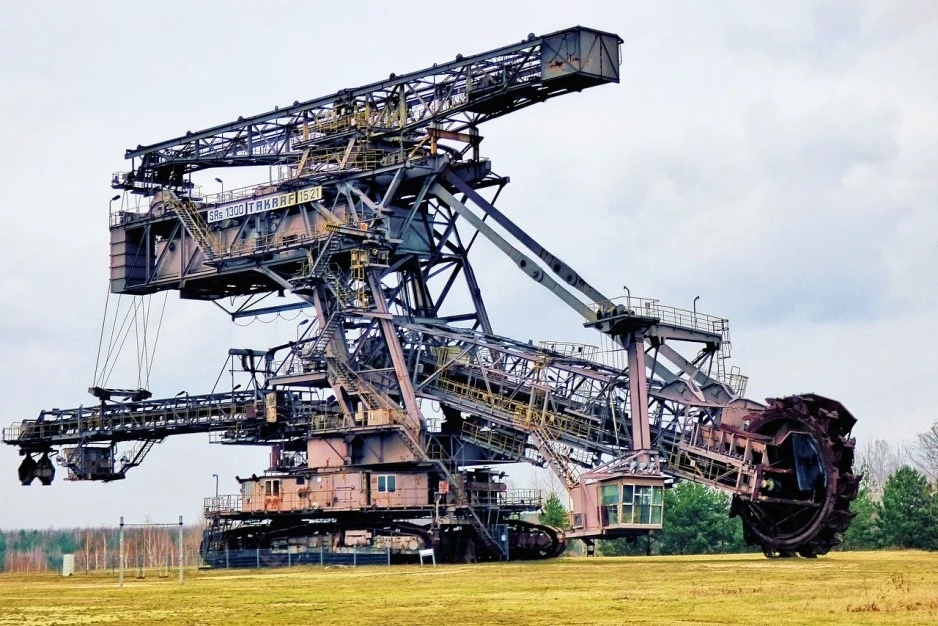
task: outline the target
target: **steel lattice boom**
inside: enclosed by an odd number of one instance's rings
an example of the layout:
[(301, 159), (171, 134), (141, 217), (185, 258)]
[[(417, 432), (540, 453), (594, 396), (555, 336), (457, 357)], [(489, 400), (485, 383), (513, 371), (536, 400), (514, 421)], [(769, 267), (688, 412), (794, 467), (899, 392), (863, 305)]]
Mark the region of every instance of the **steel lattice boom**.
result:
[[(404, 159), (428, 141), (474, 133), (479, 124), (557, 95), (612, 81), (618, 82), (618, 36), (582, 28), (575, 28), (539, 37), (532, 35), (518, 43), (468, 57), (459, 56), (453, 61), (353, 89), (345, 89), (331, 95), (291, 105), (215, 127), (127, 151), (126, 157), (140, 163), (133, 171), (115, 176), (114, 187), (148, 192), (157, 187), (186, 188), (185, 175), (200, 169), (241, 165), (281, 165), (344, 150), (352, 139), (365, 139), (372, 154), (385, 162)], [(470, 144), (478, 141), (477, 135), (465, 135)]]
[[(639, 298), (609, 299), (494, 205), (507, 182), (481, 154), (478, 124), (545, 99), (618, 80), (619, 36), (579, 26), (408, 74), (129, 151), (135, 169), (114, 179), (116, 186), (151, 198), (140, 210), (117, 210), (111, 224), (111, 290), (131, 297), (177, 289), (184, 297), (214, 301), (234, 319), (297, 308), (311, 315), (293, 340), (265, 351), (231, 349), (232, 391), (151, 401), (146, 391), (94, 390), (101, 403), (92, 409), (46, 412), (4, 430), (4, 440), (25, 454), (20, 480), (51, 482), (56, 457), (75, 480), (119, 480), (163, 437), (205, 431), (218, 443), (273, 446), (271, 468), (242, 482), (242, 494), (206, 500), (206, 515), (213, 521), (202, 548), (209, 562), (228, 549), (266, 547), (284, 551), (317, 545), (385, 547), (404, 555), (432, 546), (443, 559), (544, 558), (560, 554), (568, 537), (593, 539), (647, 533), (662, 528), (662, 491), (672, 479), (693, 480), (730, 493), (749, 540), (771, 554), (820, 555), (839, 543), (860, 478), (852, 473), (854, 417), (838, 402), (811, 394), (759, 403), (745, 398), (746, 378), (729, 366), (730, 340), (728, 320)], [(519, 342), (495, 333), (469, 256), (477, 238), (485, 238), (528, 277), (545, 287), (597, 333), (597, 344)], [(570, 531), (523, 523), (515, 515), (541, 506), (537, 494), (507, 490), (497, 466), (518, 461), (548, 467), (568, 486), (573, 506)], [(276, 181), (210, 198), (195, 195), (187, 177), (197, 170), (242, 165), (278, 165), (287, 172)], [(272, 304), (269, 298), (290, 293), (292, 301)], [(315, 531), (302, 520), (319, 520)]]

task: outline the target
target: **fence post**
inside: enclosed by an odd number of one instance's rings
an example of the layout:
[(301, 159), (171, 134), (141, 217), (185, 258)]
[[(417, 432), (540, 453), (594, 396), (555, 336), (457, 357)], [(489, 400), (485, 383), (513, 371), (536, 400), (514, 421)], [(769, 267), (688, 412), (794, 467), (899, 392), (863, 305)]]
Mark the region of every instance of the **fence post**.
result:
[(120, 518), (119, 543), (119, 586), (123, 588), (124, 580), (124, 518), (122, 515)]
[(387, 549), (387, 563), (389, 567), (391, 564), (391, 552), (390, 545)]
[(324, 546), (321, 542), (320, 549), (320, 563), (321, 567), (324, 567), (324, 555), (323, 550)]
[(179, 545), (178, 549), (179, 555), (179, 584), (182, 585), (184, 581), (184, 567), (185, 563), (184, 554), (184, 533), (183, 518), (180, 514), (179, 519), (178, 541)]
[(287, 548), (288, 563), (288, 567), (292, 567), (292, 559), (291, 554), (289, 550), (289, 545)]
[(258, 547), (256, 550), (256, 568), (260, 568), (260, 560), (259, 556), (260, 550)]
[(357, 546), (353, 546), (353, 567), (357, 567)]
[(230, 569), (230, 563), (229, 548), (226, 544), (225, 548), (226, 558), (226, 569)]

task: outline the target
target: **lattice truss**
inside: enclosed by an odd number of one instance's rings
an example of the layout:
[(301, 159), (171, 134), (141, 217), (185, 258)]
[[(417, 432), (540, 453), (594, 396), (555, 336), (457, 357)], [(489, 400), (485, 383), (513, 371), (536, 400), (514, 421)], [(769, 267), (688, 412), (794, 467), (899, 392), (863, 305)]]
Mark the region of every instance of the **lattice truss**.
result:
[[(270, 370), (269, 384), (299, 383), (305, 377), (322, 376), (331, 382), (348, 427), (354, 426), (362, 410), (393, 410), (399, 420), (432, 437), (417, 399), (438, 401), (460, 439), (477, 445), (495, 458), (548, 464), (569, 483), (576, 483), (581, 472), (622, 457), (635, 449), (632, 414), (654, 426), (651, 447), (659, 447), (663, 431), (672, 445), (688, 420), (707, 422), (736, 394), (716, 377), (725, 331), (725, 321), (702, 315), (675, 329), (677, 339), (697, 345), (693, 359), (684, 359), (663, 336), (649, 342), (642, 355), (652, 368), (643, 407), (632, 406), (626, 353), (620, 339), (605, 340), (605, 348), (556, 343), (533, 346), (494, 334), (468, 255), (479, 235), (489, 239), (530, 276), (553, 291), (591, 323), (597, 320), (596, 310), (605, 300), (583, 302), (568, 290), (599, 294), (572, 270), (524, 234), (517, 245), (533, 249), (536, 258), (522, 252), (508, 241), (522, 231), (493, 206), (507, 180), (478, 165), (463, 168), (438, 158), (436, 168), (411, 172), (401, 168), (384, 186), (369, 178), (367, 187), (348, 181), (338, 186), (333, 203), (315, 207), (327, 225), (297, 272), (287, 266), (274, 280), (293, 289), (314, 304), (319, 318)], [(675, 374), (662, 361), (675, 361)], [(692, 415), (686, 408), (700, 404)]]

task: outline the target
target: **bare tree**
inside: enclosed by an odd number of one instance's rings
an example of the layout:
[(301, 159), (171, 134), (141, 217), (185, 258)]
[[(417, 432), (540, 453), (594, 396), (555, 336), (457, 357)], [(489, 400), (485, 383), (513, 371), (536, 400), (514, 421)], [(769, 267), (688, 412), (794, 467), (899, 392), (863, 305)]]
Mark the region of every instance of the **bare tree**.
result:
[(84, 553), (84, 565), (85, 573), (88, 574), (90, 569), (90, 559), (91, 545), (93, 541), (92, 530), (89, 528), (85, 530)]
[(883, 487), (887, 478), (902, 465), (900, 452), (887, 441), (880, 439), (876, 439), (863, 444), (857, 452), (855, 460), (856, 470), (864, 475), (864, 483), (872, 499), (877, 501), (881, 498)]
[(909, 448), (908, 453), (910, 458), (915, 466), (923, 472), (933, 482), (938, 481), (938, 420), (935, 420), (928, 431), (918, 434), (915, 440)]

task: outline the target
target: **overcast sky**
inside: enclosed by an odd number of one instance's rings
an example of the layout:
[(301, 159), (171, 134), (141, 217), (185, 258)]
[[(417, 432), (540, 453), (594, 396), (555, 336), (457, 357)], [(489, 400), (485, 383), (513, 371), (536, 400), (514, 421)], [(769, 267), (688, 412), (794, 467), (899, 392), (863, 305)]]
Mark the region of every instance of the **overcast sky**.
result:
[[(617, 32), (624, 40), (620, 83), (565, 96), (487, 124), (482, 149), (496, 171), (513, 179), (499, 201), (500, 208), (607, 294), (661, 298), (663, 303), (689, 308), (699, 294), (698, 310), (731, 319), (734, 363), (750, 376), (749, 396), (757, 398), (812, 391), (840, 399), (858, 417), (857, 438), (907, 439), (938, 417), (934, 402), (938, 354), (938, 4), (930, 0), (877, 2), (474, 2), (470, 3), (150, 2), (31, 3), (0, 0), (0, 211), (5, 229), (0, 254), (0, 378), (5, 424), (36, 417), (40, 409), (88, 404), (108, 275), (108, 206), (110, 173), (126, 168), (125, 149), (420, 68), (577, 24)], [(222, 493), (235, 491), (234, 478), (266, 467), (265, 450), (211, 446), (204, 435), (165, 441), (121, 483), (102, 485), (58, 481), (51, 487), (20, 487), (15, 474), (20, 458), (11, 446), (0, 450), (0, 528), (114, 524), (118, 519), (195, 520), (219, 473)], [(150, 386), (156, 395), (210, 390), (229, 346), (265, 347), (296, 331), (285, 319), (238, 329), (210, 304), (181, 301), (170, 294)], [(480, 247), (474, 262), (496, 332), (524, 339), (591, 340), (577, 316), (516, 270), (510, 261)], [(230, 185), (253, 182), (230, 170), (202, 175), (209, 191), (217, 174)], [(136, 385), (136, 374), (129, 369), (115, 373), (113, 386)]]

